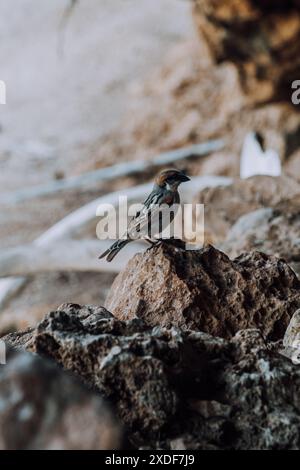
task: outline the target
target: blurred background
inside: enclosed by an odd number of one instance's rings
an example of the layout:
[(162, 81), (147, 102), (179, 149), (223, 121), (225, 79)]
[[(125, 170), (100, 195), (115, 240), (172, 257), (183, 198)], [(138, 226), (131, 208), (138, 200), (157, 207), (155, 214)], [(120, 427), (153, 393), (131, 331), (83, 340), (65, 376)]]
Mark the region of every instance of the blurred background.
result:
[[(6, 82), (8, 104), (0, 106), (0, 275), (15, 274), (0, 282), (0, 330), (2, 334), (34, 324), (50, 310), (65, 302), (88, 304), (102, 304), (119, 267), (112, 271), (89, 269), (87, 265), (73, 270), (63, 261), (64, 255), (80, 256), (66, 243), (56, 257), (61, 256), (61, 269), (50, 267), (46, 255), (55, 248), (55, 238), (42, 242), (45, 258), (38, 263), (36, 257), (42, 258), (32, 243), (65, 217), (103, 195), (149, 182), (158, 168), (149, 166), (143, 173), (132, 172), (129, 162), (151, 160), (164, 152), (221, 139), (223, 144), (201, 156), (191, 151), (176, 165), (195, 177), (224, 177), (228, 183), (239, 178), (241, 152), (248, 132), (261, 131), (265, 147), (277, 153), (282, 165), (281, 193), (292, 187), (297, 194), (300, 175), (300, 123), (299, 108), (291, 103), (291, 82), (300, 78), (300, 31), (299, 2), (240, 0), (221, 1), (195, 0), (50, 0), (41, 2), (37, 0), (0, 0), (0, 79)], [(98, 170), (122, 163), (128, 164), (128, 173), (104, 180)], [(93, 217), (74, 238), (95, 239), (97, 218)], [(217, 235), (213, 228), (206, 240), (217, 244), (225, 237), (224, 223)], [(213, 205), (213, 199), (202, 193), (193, 187), (193, 198)], [(20, 252), (26, 252), (26, 266), (20, 270)], [(230, 204), (238, 205), (243, 197), (237, 192), (236, 200)], [(218, 214), (225, 212), (218, 201)], [(256, 182), (251, 190), (255, 201)], [(271, 190), (275, 195), (279, 191), (276, 185)]]

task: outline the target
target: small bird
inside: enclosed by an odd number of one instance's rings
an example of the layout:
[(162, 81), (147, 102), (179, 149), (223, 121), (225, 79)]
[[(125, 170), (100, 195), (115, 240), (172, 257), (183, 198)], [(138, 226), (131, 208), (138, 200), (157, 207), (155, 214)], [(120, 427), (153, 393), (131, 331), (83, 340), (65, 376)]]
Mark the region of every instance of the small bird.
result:
[[(144, 202), (142, 208), (131, 220), (128, 225), (126, 233), (122, 239), (118, 240), (98, 258), (106, 258), (108, 262), (112, 261), (122, 248), (132, 241), (138, 238), (144, 238), (152, 244), (157, 243), (158, 239), (156, 238), (153, 242), (150, 237), (144, 236), (145, 231), (146, 230), (148, 234), (150, 229), (152, 234), (151, 223), (156, 212), (159, 213), (159, 206), (164, 205), (171, 207), (172, 205), (180, 203), (180, 196), (178, 190), (179, 185), (184, 182), (190, 181), (190, 178), (186, 176), (183, 172), (176, 169), (168, 169), (160, 172), (155, 179), (153, 190)], [(167, 227), (162, 227), (163, 222), (160, 219), (158, 234)], [(170, 215), (168, 226), (174, 218), (174, 214)], [(136, 237), (138, 233), (140, 236)]]

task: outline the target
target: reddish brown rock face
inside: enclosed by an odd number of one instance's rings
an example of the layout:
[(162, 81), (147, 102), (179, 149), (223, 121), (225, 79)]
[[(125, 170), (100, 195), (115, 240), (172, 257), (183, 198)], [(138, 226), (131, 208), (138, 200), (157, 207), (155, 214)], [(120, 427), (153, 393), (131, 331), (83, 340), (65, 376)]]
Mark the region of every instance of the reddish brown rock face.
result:
[(206, 39), (212, 56), (217, 62), (226, 61), (232, 61), (238, 68), (243, 88), (253, 101), (258, 102), (285, 99), (291, 101), (291, 81), (299, 79), (300, 73), (300, 21), (299, 0), (279, 0), (275, 1), (267, 0), (263, 1), (255, 0), (194, 0), (194, 13), (197, 25), (202, 35)]
[(175, 326), (206, 332), (213, 335), (229, 338), (240, 329), (258, 327), (266, 338), (278, 339), (282, 337), (291, 317), (300, 304), (300, 283), (294, 273), (283, 260), (257, 252), (245, 254), (232, 261), (223, 253), (210, 246), (200, 251), (187, 251), (164, 244), (145, 253), (136, 255), (128, 264), (125, 270), (116, 277), (104, 306), (122, 321), (138, 317), (150, 325)]

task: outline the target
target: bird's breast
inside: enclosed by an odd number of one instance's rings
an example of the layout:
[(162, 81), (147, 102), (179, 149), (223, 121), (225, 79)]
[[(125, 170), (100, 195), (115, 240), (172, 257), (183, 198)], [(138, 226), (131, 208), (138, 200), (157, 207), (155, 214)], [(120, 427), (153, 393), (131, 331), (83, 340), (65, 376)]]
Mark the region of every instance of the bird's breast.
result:
[(171, 192), (166, 193), (162, 199), (162, 203), (165, 204), (170, 205), (179, 203), (179, 196), (178, 192), (173, 192), (169, 191)]

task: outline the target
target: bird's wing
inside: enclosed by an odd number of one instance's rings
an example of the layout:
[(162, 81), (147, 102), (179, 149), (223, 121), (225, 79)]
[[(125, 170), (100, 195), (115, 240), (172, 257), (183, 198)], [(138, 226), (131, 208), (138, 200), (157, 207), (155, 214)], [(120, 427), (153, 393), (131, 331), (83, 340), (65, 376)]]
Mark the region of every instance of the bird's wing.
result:
[(134, 236), (138, 233), (144, 233), (146, 236), (148, 232), (148, 226), (151, 219), (159, 211), (159, 207), (164, 201), (164, 192), (152, 191), (148, 197), (145, 201), (142, 208), (130, 222), (129, 221), (127, 233), (130, 238), (130, 235)]

